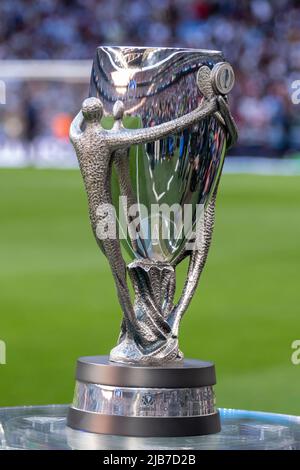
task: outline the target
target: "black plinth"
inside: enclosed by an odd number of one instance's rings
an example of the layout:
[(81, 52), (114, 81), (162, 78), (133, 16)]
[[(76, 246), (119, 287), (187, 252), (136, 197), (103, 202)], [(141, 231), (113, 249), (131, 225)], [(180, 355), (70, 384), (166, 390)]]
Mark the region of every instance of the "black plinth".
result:
[(216, 408), (213, 387), (216, 382), (214, 363), (194, 360), (185, 360), (179, 363), (162, 367), (144, 367), (110, 362), (106, 356), (82, 357), (77, 362), (76, 386), (73, 404), (68, 413), (67, 423), (70, 427), (95, 433), (115, 435), (148, 437), (161, 436), (190, 436), (212, 434), (220, 431), (220, 423), (219, 414)]

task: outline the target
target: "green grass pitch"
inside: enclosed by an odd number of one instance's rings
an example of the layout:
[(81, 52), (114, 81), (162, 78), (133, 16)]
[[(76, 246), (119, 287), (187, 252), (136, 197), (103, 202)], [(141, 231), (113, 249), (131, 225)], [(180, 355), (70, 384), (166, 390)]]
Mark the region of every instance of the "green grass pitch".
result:
[[(1, 197), (0, 202), (1, 229), (0, 234), (0, 339), (7, 343), (7, 365), (0, 365), (0, 406), (59, 403), (68, 403), (72, 399), (76, 358), (81, 355), (107, 354), (116, 342), (119, 330), (121, 315), (108, 265), (94, 241), (89, 225), (86, 200), (79, 171), (27, 170), (0, 170)], [(300, 294), (299, 275), (300, 253), (300, 177), (223, 175), (217, 203), (216, 227), (207, 265), (197, 292), (181, 326), (181, 347), (187, 357), (215, 360), (217, 370), (217, 401), (219, 406), (300, 414), (300, 367), (291, 363), (291, 341), (300, 338)], [(183, 282), (186, 268), (184, 264), (178, 271), (178, 285)]]

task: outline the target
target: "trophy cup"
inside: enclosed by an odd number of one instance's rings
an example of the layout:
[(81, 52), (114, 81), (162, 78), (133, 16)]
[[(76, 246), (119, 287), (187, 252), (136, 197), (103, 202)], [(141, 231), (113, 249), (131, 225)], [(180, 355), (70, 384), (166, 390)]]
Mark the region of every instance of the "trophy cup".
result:
[[(234, 84), (234, 72), (220, 52), (190, 49), (126, 47), (98, 47), (93, 64), (89, 97), (83, 102), (82, 109), (72, 122), (69, 136), (75, 148), (87, 195), (91, 224), (97, 243), (110, 264), (123, 316), (118, 343), (107, 356), (81, 357), (77, 364), (75, 396), (68, 415), (68, 425), (72, 428), (97, 433), (128, 436), (180, 436), (210, 434), (220, 431), (220, 421), (213, 388), (216, 382), (214, 363), (195, 360), (186, 360), (178, 346), (178, 334), (180, 322), (191, 301), (207, 258), (213, 230), (215, 199), (226, 151), (237, 139), (236, 127), (228, 107), (227, 96)], [(179, 300), (175, 302), (175, 268), (187, 256), (189, 260), (187, 276)], [(130, 278), (134, 293), (132, 301), (126, 275)], [(182, 216), (182, 210), (187, 207), (188, 217)], [(130, 257), (130, 263), (125, 262), (125, 256)]]

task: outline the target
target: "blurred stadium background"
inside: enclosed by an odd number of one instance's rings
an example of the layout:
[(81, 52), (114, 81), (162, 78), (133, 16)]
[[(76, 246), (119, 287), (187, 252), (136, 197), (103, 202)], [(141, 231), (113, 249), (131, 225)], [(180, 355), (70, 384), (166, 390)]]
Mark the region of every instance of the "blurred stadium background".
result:
[[(0, 367), (0, 406), (68, 402), (72, 399), (74, 366), (78, 355), (106, 354), (116, 342), (121, 316), (107, 262), (96, 248), (89, 226), (85, 195), (72, 148), (68, 141), (69, 124), (87, 94), (91, 61), (97, 45), (153, 45), (220, 49), (234, 66), (237, 82), (231, 97), (231, 106), (240, 130), (239, 143), (231, 152), (226, 164), (218, 199), (216, 231), (208, 263), (197, 294), (183, 323), (181, 341), (186, 356), (216, 360), (219, 383), (217, 390), (219, 406), (264, 410), (299, 414), (300, 367), (291, 364), (291, 341), (300, 338), (299, 320), (300, 142), (300, 106), (292, 103), (292, 82), (300, 79), (300, 3), (292, 0), (214, 1), (186, 0), (43, 0), (2, 0), (0, 4), (0, 178), (1, 197), (0, 266), (0, 338), (7, 343), (7, 365)], [(183, 281), (186, 266), (182, 266), (178, 277)]]

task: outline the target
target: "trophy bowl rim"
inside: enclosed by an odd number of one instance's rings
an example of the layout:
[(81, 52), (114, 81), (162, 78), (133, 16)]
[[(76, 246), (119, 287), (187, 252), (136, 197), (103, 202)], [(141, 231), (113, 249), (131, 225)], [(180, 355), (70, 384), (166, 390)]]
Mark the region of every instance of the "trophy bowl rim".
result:
[(100, 49), (113, 49), (120, 50), (125, 49), (148, 50), (165, 50), (177, 52), (194, 53), (198, 52), (202, 54), (206, 53), (214, 55), (218, 54), (219, 55), (224, 53), (220, 50), (209, 49), (201, 48), (193, 48), (181, 47), (159, 46), (143, 46), (127, 45), (123, 45), (121, 46), (104, 44), (102, 45), (97, 46), (97, 50)]

